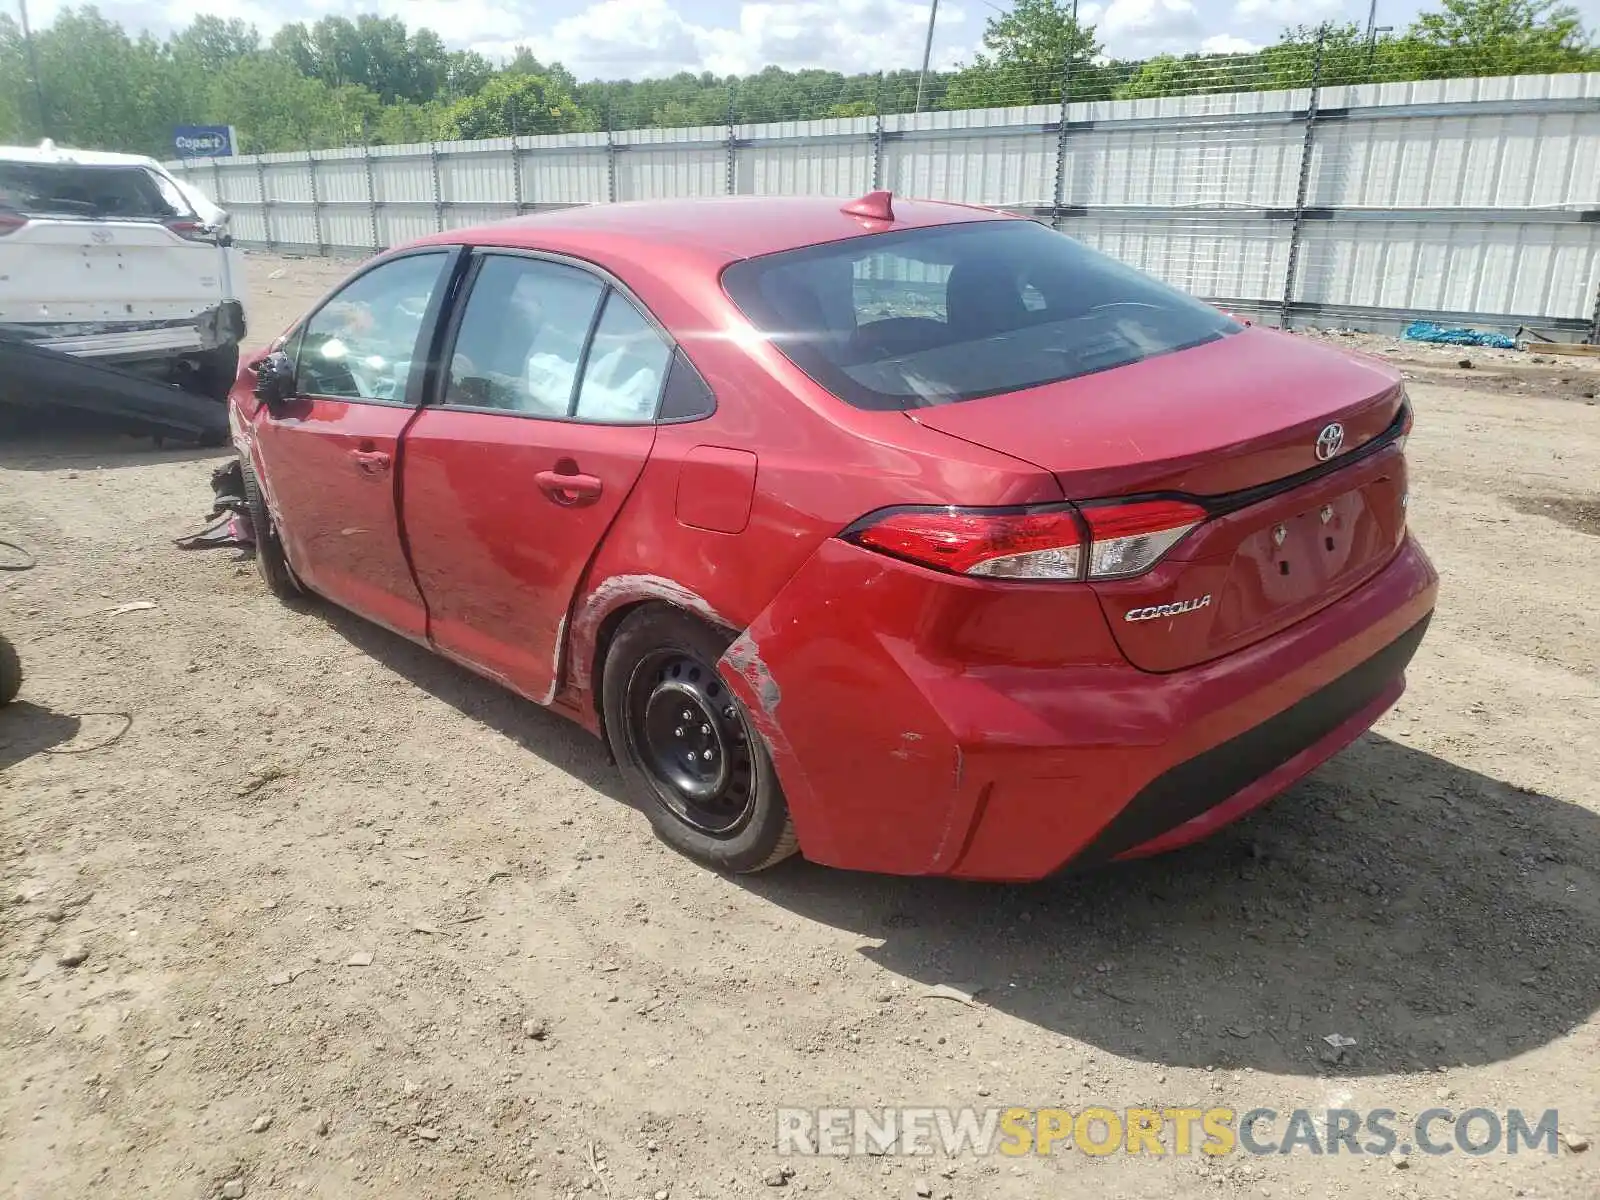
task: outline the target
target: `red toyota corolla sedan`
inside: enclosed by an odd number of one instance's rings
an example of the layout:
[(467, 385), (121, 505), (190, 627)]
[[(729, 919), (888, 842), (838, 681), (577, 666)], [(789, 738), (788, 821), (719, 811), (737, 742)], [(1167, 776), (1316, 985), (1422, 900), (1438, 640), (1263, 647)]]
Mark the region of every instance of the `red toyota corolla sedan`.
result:
[(798, 850), (814, 862), (876, 871), (1009, 881), (1169, 849), (1201, 838), (1268, 799), (1357, 737), (1396, 699), (1435, 602), (1437, 576), (1406, 528), (1408, 401), (1395, 372), (1302, 339), (1244, 324), (1025, 218), (877, 193), (859, 200), (741, 198), (591, 206), (431, 237), (371, 260), (242, 371), (229, 408), (266, 580), (281, 595), (303, 588), (421, 643), (602, 735), (661, 837), (704, 862), (735, 871), (759, 870)]

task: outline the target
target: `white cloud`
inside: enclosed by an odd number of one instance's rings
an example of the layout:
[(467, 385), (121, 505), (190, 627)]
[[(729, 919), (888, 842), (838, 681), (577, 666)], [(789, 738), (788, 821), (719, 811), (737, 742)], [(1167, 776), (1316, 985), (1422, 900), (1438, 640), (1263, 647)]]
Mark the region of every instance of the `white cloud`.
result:
[(1141, 58), (1160, 53), (1180, 53), (1193, 50), (1203, 35), (1204, 27), (1199, 14), (1191, 0), (1111, 0), (1097, 29), (1109, 52), (1121, 58)]
[(1209, 54), (1234, 54), (1251, 53), (1261, 49), (1261, 44), (1230, 34), (1218, 34), (1204, 38), (1200, 44), (1200, 51)]
[(1252, 21), (1271, 20), (1282, 25), (1315, 24), (1317, 18), (1338, 14), (1345, 8), (1341, 0), (1237, 0), (1234, 9), (1235, 18), (1240, 21)]
[[(585, 11), (557, 22), (550, 31), (527, 39), (539, 57), (559, 60), (581, 78), (661, 75), (683, 70), (743, 75), (773, 64), (791, 69), (822, 68), (851, 73), (918, 65), (929, 8), (912, 0), (840, 0), (836, 2), (747, 3), (740, 7), (735, 27), (706, 25), (690, 21), (669, 0), (602, 0)], [(935, 66), (952, 67), (965, 49), (950, 49), (952, 28), (960, 32), (967, 15), (960, 9), (945, 5), (939, 13)]]

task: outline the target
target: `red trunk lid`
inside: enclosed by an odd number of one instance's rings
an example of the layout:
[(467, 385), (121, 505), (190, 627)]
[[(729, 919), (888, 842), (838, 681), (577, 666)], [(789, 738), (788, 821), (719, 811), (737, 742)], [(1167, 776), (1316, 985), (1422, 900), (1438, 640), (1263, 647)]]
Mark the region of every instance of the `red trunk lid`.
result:
[[(916, 410), (908, 415), (927, 426), (1035, 464), (1055, 474), (1068, 498), (1080, 501), (1163, 492), (1202, 498), (1215, 513), (1148, 573), (1132, 579), (1092, 583), (1117, 640), (1132, 664), (1151, 671), (1173, 671), (1224, 655), (1274, 633), (1345, 595), (1388, 562), (1404, 537), (1405, 465), (1398, 446), (1364, 454), (1395, 425), (1405, 398), (1398, 375), (1385, 366), (1275, 331), (1251, 328), (1214, 343), (1062, 383), (980, 400)], [(1334, 422), (1342, 428), (1342, 443), (1331, 459), (1318, 458), (1318, 438)]]

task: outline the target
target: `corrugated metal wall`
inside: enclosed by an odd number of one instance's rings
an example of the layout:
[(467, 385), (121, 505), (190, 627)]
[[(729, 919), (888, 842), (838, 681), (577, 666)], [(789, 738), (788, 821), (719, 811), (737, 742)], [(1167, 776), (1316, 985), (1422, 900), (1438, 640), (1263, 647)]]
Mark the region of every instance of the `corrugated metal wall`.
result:
[(1593, 335), (1600, 295), (1600, 74), (1450, 80), (1246, 93), (1076, 104), (1051, 106), (349, 149), (172, 164), (231, 210), (239, 242), (298, 253), (371, 252), (424, 234), (575, 204), (734, 193), (858, 195), (878, 185), (901, 194), (1009, 208), (1049, 220), (1066, 232), (1198, 295), (1277, 321), (1306, 321), (1383, 328), (1418, 315), (1503, 327), (1526, 323), (1571, 335)]

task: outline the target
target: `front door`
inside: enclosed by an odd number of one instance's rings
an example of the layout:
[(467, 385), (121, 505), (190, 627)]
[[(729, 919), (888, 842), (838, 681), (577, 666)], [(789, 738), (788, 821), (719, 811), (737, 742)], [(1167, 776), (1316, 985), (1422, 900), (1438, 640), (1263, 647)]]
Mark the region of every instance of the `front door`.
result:
[(654, 416), (671, 351), (668, 343), (626, 296), (583, 268), (530, 257), (490, 253), (478, 262), (437, 402), (422, 409), (404, 437), (403, 513), (413, 565), (427, 599), (430, 638), (437, 648), (543, 703), (553, 694), (564, 621), (583, 571), (634, 486), (654, 443)]
[(443, 282), (454, 252), (436, 250), (406, 255), (380, 263), (345, 286), (306, 321), (287, 348), (296, 361), (295, 394), (276, 416), (260, 413), (256, 434), (269, 493), (289, 561), (298, 576), (316, 593), (408, 637), (421, 641), (427, 632), (423, 602), (405, 559), (397, 520), (396, 467), (400, 437), (420, 398), (426, 347), (438, 318)]

